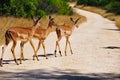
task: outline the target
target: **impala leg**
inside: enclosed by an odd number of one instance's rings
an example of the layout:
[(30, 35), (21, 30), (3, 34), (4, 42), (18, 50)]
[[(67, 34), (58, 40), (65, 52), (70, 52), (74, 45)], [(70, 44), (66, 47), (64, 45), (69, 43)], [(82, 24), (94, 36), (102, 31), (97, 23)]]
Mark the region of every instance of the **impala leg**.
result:
[(39, 61), (39, 60), (36, 54), (35, 48), (32, 42), (32, 40), (30, 40), (30, 43), (34, 51), (33, 60), (36, 60), (34, 58), (36, 57), (38, 61)]
[(65, 52), (65, 56), (67, 56), (66, 50), (67, 50), (68, 38), (69, 37), (66, 37), (66, 41)]
[(62, 56), (60, 47), (59, 42), (60, 41), (62, 37), (59, 37), (57, 43), (60, 55), (61, 56)]
[(0, 61), (0, 66), (3, 67), (3, 58), (1, 58)]
[(56, 42), (59, 50), (60, 56), (62, 56), (60, 48), (59, 41)]
[(11, 49), (13, 56), (14, 60), (17, 65), (19, 65), (16, 58), (14, 51), (14, 50), (16, 46), (16, 42), (13, 42), (13, 45)]
[(57, 48), (58, 47), (60, 55), (62, 56), (59, 44), (59, 40), (60, 41), (62, 37), (60, 36), (59, 36), (57, 41), (56, 42), (55, 53), (55, 57), (58, 57), (56, 56)]
[(62, 56), (60, 48), (59, 41), (56, 41), (56, 46), (55, 53), (55, 57), (57, 57), (56, 55), (57, 49), (57, 45), (59, 50), (60, 56)]
[(57, 56), (56, 57), (57, 48), (57, 41), (56, 41), (55, 51), (54, 52), (56, 58)]
[(6, 45), (2, 47), (2, 52), (0, 61), (0, 65), (2, 68), (3, 64), (3, 55), (5, 51), (6, 47)]
[[(34, 57), (37, 56), (37, 53), (41, 45), (41, 42), (39, 41), (38, 47), (35, 53)], [(38, 58), (37, 60), (39, 60)], [(34, 58), (33, 59), (34, 61)]]
[(23, 42), (22, 41), (20, 45), (21, 47), (21, 55), (20, 60), (20, 64), (22, 64), (22, 60), (25, 60), (23, 52), (24, 45), (27, 41)]
[(46, 58), (47, 60), (48, 58), (46, 53), (46, 49), (43, 41), (42, 44), (44, 51), (44, 55)]
[(71, 44), (68, 38), (69, 47), (70, 47), (71, 54), (73, 54), (72, 47), (71, 49)]

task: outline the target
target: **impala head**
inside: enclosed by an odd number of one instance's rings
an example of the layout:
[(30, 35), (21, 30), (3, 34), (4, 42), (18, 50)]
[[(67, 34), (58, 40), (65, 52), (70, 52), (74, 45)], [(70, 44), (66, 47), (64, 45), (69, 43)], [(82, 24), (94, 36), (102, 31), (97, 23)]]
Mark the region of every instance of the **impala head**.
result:
[(78, 28), (80, 26), (77, 24), (80, 18), (80, 17), (74, 21), (73, 18), (70, 18), (70, 19), (73, 23), (74, 26)]
[(40, 21), (41, 17), (40, 15), (37, 19), (32, 17), (33, 21), (33, 26), (35, 27), (36, 26), (40, 26)]
[(57, 25), (54, 21), (54, 17), (53, 19), (50, 15), (49, 17), (49, 22), (48, 27), (51, 27), (52, 29), (52, 26), (57, 26)]

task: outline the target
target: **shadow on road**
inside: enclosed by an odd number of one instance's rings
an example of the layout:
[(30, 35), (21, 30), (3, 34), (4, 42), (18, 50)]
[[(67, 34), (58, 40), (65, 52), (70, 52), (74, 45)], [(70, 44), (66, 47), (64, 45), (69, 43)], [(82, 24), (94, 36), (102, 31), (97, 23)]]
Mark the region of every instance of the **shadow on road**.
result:
[[(47, 56), (53, 56), (55, 54), (53, 53), (47, 53)], [(46, 57), (43, 55), (38, 55), (38, 57)]]
[(89, 74), (78, 73), (77, 71), (73, 70), (67, 70), (63, 71), (58, 69), (55, 70), (57, 71), (49, 71), (41, 69), (36, 69), (38, 70), (32, 70), (24, 72), (6, 72), (0, 71), (0, 79), (3, 80), (9, 79), (10, 80), (15, 80), (13, 79), (20, 80), (34, 80), (38, 79), (36, 80), (40, 79), (39, 80), (41, 79), (44, 80), (42, 79), (47, 80), (119, 80), (120, 78), (120, 74), (108, 73), (87, 73)]
[(103, 47), (101, 48), (108, 49), (120, 49), (120, 47), (116, 46), (106, 46), (108, 47)]
[[(9, 64), (10, 62), (14, 62), (13, 58), (12, 60), (3, 60), (3, 64)], [(54, 56), (54, 54), (52, 53), (48, 53), (47, 56)], [(43, 55), (38, 55), (38, 57), (46, 57)], [(25, 61), (30, 60), (30, 59), (25, 58)], [(16, 59), (19, 61), (21, 59)]]
[(116, 31), (120, 31), (120, 29), (103, 29), (106, 30)]
[[(12, 60), (3, 60), (3, 64), (9, 64), (10, 62), (14, 62), (13, 58)], [(28, 60), (30, 59), (26, 59), (25, 57), (25, 61)], [(19, 61), (21, 59), (16, 59)]]

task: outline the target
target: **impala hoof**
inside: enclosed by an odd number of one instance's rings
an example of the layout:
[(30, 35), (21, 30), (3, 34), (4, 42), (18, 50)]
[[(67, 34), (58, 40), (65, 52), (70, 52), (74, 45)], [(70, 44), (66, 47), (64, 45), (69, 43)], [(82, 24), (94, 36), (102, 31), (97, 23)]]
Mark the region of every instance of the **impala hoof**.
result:
[(2, 68), (3, 66), (4, 65), (0, 65)]
[(33, 55), (33, 60), (35, 60), (35, 55)]
[(3, 67), (2, 63), (3, 59), (1, 57), (0, 62), (0, 66)]
[(15, 64), (20, 65), (18, 63)]
[(71, 49), (71, 54), (73, 54), (73, 51)]
[(21, 59), (24, 61), (25, 61), (25, 59)]
[(39, 61), (39, 59), (36, 60)]
[(62, 56), (61, 51), (59, 51), (60, 55), (61, 56)]

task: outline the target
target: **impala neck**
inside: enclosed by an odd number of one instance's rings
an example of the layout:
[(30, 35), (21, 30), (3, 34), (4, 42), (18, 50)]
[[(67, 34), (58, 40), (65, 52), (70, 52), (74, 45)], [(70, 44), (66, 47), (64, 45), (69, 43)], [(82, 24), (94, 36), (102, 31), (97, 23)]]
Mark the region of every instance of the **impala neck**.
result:
[(48, 29), (47, 27), (48, 35), (51, 31), (52, 33), (52, 26), (48, 26)]
[(73, 32), (76, 26), (74, 25), (72, 25), (72, 30)]
[(46, 37), (47, 36), (52, 32), (52, 26), (49, 26), (48, 24), (48, 26), (45, 33), (46, 33)]
[(32, 34), (31, 32), (32, 36), (34, 35), (36, 30), (39, 26), (33, 26), (32, 29)]

